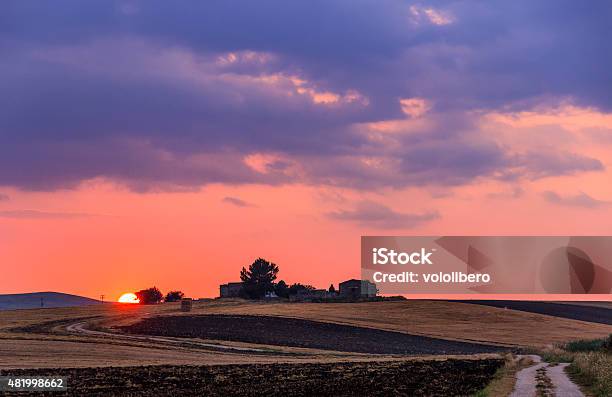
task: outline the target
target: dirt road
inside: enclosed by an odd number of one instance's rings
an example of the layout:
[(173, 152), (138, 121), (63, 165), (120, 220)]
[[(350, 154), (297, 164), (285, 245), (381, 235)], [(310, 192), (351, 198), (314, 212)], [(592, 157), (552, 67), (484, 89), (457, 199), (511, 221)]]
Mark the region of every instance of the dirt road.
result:
[(515, 388), (510, 397), (534, 397), (538, 396), (565, 397), (585, 397), (577, 385), (570, 380), (564, 370), (569, 365), (568, 363), (550, 364), (542, 361), (541, 357), (537, 355), (530, 355), (526, 356), (520, 356), (517, 358), (526, 357), (530, 357), (535, 364), (518, 372)]
[(68, 325), (65, 327), (66, 331), (70, 333), (109, 337), (119, 339), (135, 340), (152, 342), (159, 342), (178, 345), (190, 345), (198, 347), (231, 351), (248, 352), (266, 352), (266, 350), (246, 347), (230, 346), (219, 344), (208, 343), (195, 340), (189, 340), (173, 338), (167, 338), (146, 336), (130, 335), (126, 335), (95, 330), (87, 329), (88, 323), (85, 321), (79, 321)]

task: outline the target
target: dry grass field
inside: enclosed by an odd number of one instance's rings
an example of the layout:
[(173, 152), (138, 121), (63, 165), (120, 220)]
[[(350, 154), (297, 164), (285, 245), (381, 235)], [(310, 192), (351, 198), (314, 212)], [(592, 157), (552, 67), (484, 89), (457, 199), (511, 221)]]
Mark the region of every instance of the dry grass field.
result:
[[(0, 311), (0, 368), (42, 368), (153, 365), (161, 364), (176, 365), (211, 365), (215, 364), (329, 362), (345, 361), (406, 360), (406, 356), (346, 352), (297, 347), (265, 345), (224, 340), (129, 335), (120, 333), (117, 327), (133, 324), (145, 317), (161, 315), (184, 315), (177, 304), (166, 304), (150, 306), (108, 304), (89, 307)], [(459, 341), (483, 342), (518, 347), (535, 347), (578, 339), (605, 337), (612, 332), (612, 326), (584, 322), (497, 308), (443, 301), (411, 301), (356, 303), (256, 303), (239, 300), (215, 300), (196, 303), (190, 315), (209, 314), (258, 315), (290, 317), (393, 331)], [(442, 357), (414, 356), (409, 359), (439, 359)]]
[(414, 301), (352, 303), (340, 304), (335, 303), (323, 304), (299, 304), (285, 303), (271, 304), (235, 302), (211, 303), (196, 305), (197, 311), (208, 314), (250, 314), (283, 316), (362, 326), (456, 340), (485, 342), (518, 346), (538, 346), (578, 339), (605, 337), (611, 333), (612, 326), (559, 318), (544, 315), (456, 302), (440, 301)]

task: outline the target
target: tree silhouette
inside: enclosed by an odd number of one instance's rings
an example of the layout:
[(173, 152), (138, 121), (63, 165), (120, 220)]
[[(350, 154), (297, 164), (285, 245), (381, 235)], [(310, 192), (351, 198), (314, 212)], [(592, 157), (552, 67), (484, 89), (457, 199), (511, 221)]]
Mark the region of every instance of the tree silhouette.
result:
[(278, 266), (262, 258), (258, 258), (249, 266), (248, 270), (243, 267), (240, 274), (240, 277), (243, 283), (242, 293), (248, 298), (253, 299), (259, 299), (264, 297), (267, 291), (268, 292), (274, 291), (274, 281), (276, 278), (279, 270)]
[(169, 291), (164, 299), (165, 302), (174, 302), (179, 301), (184, 297), (184, 293), (181, 291), (176, 290), (178, 291)]
[(289, 295), (297, 295), (299, 290), (300, 291), (310, 291), (315, 290), (315, 287), (314, 287), (310, 285), (304, 285), (300, 283), (293, 283), (289, 288)]
[(336, 291), (336, 290), (333, 284), (331, 284), (328, 290), (329, 293), (335, 293)]
[(152, 287), (153, 288), (144, 289), (134, 293), (138, 298), (141, 304), (154, 304), (158, 303), (162, 300), (163, 296), (159, 289)]
[(286, 281), (281, 280), (276, 284), (275, 288), (275, 292), (277, 296), (284, 298), (288, 298), (289, 296), (289, 288), (285, 282)]

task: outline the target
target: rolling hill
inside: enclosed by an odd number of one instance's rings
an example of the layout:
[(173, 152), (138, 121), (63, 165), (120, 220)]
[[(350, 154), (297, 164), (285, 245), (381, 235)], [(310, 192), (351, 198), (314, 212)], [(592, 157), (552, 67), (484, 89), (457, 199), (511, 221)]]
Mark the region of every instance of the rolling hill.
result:
[(100, 301), (86, 297), (56, 292), (36, 292), (34, 293), (10, 294), (0, 295), (0, 310), (25, 309), (39, 308), (43, 307), (48, 308), (59, 307), (82, 306), (97, 304), (100, 304)]

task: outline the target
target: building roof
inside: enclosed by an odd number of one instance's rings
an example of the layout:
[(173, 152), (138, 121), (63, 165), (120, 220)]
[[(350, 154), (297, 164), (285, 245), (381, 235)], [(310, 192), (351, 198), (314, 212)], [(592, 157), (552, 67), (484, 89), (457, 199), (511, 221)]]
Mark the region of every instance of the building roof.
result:
[(220, 284), (220, 286), (229, 286), (242, 285), (242, 282), (227, 282), (229, 283)]
[(340, 285), (348, 283), (366, 283), (375, 284), (368, 280), (352, 279), (338, 283)]
[(342, 284), (352, 282), (360, 282), (363, 280), (355, 279), (351, 279), (347, 280), (339, 283)]

